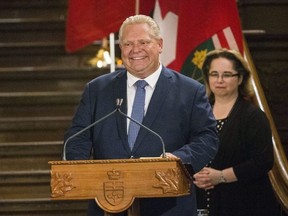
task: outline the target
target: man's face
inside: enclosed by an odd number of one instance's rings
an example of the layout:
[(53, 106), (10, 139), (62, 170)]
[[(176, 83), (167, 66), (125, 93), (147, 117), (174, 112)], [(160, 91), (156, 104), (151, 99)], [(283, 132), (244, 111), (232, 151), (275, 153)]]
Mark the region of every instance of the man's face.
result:
[(147, 77), (158, 69), (159, 65), (159, 56), (162, 51), (163, 43), (162, 39), (158, 40), (154, 38), (149, 33), (149, 26), (146, 24), (131, 24), (126, 26), (123, 30), (122, 42), (120, 43), (121, 55), (124, 64), (126, 68), (130, 73), (136, 77), (143, 79)]

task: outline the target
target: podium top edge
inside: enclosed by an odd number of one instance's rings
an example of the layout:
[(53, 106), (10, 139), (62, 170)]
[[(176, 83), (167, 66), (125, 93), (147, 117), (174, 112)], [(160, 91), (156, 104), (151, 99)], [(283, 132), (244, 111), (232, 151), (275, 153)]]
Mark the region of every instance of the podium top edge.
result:
[(146, 162), (144, 163), (155, 162), (169, 162), (167, 161), (173, 162), (173, 161), (182, 163), (180, 162), (182, 161), (178, 158), (171, 158), (153, 157), (146, 157), (148, 158), (143, 157), (145, 158), (141, 158), (135, 159), (136, 158), (126, 159), (118, 159), (100, 160), (69, 160), (63, 161), (65, 160), (59, 161), (49, 161), (48, 164), (53, 165), (58, 165), (77, 164), (102, 164), (121, 163), (139, 163)]

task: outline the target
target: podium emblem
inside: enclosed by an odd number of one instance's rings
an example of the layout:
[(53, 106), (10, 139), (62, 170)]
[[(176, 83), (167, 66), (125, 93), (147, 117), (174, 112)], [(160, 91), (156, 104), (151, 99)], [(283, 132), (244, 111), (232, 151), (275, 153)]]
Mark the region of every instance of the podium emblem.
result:
[(107, 202), (112, 205), (114, 206), (118, 205), (123, 201), (124, 197), (124, 189), (123, 182), (111, 181), (113, 182), (105, 182), (104, 185), (104, 194)]
[(123, 201), (124, 197), (124, 182), (122, 181), (120, 181), (122, 174), (121, 176), (121, 172), (113, 169), (114, 170), (110, 171), (107, 172), (108, 178), (111, 181), (104, 182), (104, 195), (108, 203), (114, 206), (118, 205)]

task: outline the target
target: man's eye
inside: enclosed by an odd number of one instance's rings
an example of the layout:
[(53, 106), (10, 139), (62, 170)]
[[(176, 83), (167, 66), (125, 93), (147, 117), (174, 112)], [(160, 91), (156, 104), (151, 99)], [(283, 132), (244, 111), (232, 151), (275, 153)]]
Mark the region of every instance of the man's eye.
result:
[(141, 41), (141, 43), (140, 41), (141, 45), (147, 45), (151, 42), (149, 41)]

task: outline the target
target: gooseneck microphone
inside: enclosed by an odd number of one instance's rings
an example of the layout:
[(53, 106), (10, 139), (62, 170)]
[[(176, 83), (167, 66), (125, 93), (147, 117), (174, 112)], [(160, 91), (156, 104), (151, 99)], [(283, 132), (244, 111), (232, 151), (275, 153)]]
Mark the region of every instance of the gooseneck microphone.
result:
[(122, 104), (123, 100), (121, 97), (121, 99), (117, 98), (119, 99), (116, 99), (116, 108), (119, 113), (127, 118), (137, 124), (141, 127), (145, 129), (151, 133), (156, 136), (160, 139), (162, 145), (162, 149), (163, 153), (162, 154), (162, 158), (166, 158), (166, 153), (165, 146), (164, 142), (162, 138), (159, 134), (147, 127), (141, 123), (130, 117), (121, 111), (120, 108)]
[[(67, 139), (64, 143), (63, 150), (63, 154), (62, 159), (65, 160), (66, 160), (66, 148), (68, 141), (69, 141), (75, 137), (79, 135), (85, 131), (89, 129), (99, 123), (106, 119), (112, 115), (116, 112), (119, 110), (117, 109), (119, 109), (117, 104), (119, 103), (118, 98), (116, 101), (116, 109), (114, 110), (110, 113), (109, 113), (103, 117), (96, 121), (79, 131), (68, 138)], [(122, 102), (121, 103), (122, 105)]]
[(66, 147), (68, 142), (72, 139), (89, 129), (99, 123), (106, 119), (115, 113), (118, 112), (127, 118), (140, 126), (159, 138), (161, 142), (162, 146), (162, 152), (163, 150), (162, 157), (162, 158), (166, 158), (165, 144), (161, 136), (157, 133), (152, 130), (141, 123), (130, 117), (121, 111), (120, 109), (123, 102), (123, 99), (121, 98), (117, 98), (116, 101), (116, 109), (106, 115), (98, 120), (89, 125), (71, 136), (64, 142), (63, 149), (63, 154), (62, 159), (65, 160), (66, 160)]

